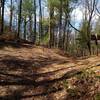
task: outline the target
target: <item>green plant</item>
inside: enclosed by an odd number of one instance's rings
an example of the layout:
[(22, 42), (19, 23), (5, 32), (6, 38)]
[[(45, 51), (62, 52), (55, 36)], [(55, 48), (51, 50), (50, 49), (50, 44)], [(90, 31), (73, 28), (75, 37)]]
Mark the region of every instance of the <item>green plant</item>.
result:
[(94, 100), (100, 100), (100, 93), (97, 93), (94, 98), (96, 99)]

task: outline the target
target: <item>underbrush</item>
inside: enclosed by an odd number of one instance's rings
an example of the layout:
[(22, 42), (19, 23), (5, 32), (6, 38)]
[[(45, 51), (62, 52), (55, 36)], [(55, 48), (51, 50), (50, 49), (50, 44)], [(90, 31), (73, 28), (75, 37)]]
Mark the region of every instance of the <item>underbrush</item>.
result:
[(81, 74), (77, 75), (74, 77), (68, 80), (64, 80), (63, 83), (64, 87), (66, 90), (67, 94), (66, 99), (71, 100), (100, 100), (100, 88), (99, 83), (100, 85), (100, 79), (96, 77), (96, 74), (94, 72), (90, 71), (83, 71)]

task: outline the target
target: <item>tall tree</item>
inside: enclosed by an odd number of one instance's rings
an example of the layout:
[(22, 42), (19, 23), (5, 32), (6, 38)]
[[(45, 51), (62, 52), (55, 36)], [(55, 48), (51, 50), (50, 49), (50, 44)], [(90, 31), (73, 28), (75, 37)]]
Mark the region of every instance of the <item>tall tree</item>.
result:
[(20, 32), (21, 23), (21, 19), (22, 7), (22, 0), (20, 0), (19, 6), (18, 10), (19, 8), (18, 17), (18, 29), (17, 38), (19, 38)]
[(1, 2), (2, 6), (2, 14), (1, 27), (1, 34), (5, 33), (4, 32), (4, 12), (5, 0), (2, 0), (2, 4)]
[(42, 7), (41, 0), (39, 0), (39, 43), (40, 43), (42, 36), (43, 32), (42, 23)]
[(36, 41), (36, 22), (37, 24), (36, 19), (36, 0), (34, 0), (34, 37), (33, 41), (34, 45)]
[(3, 0), (0, 0), (0, 31), (1, 29), (1, 10), (2, 2), (1, 1)]
[[(64, 18), (65, 22), (64, 20), (63, 34), (63, 48), (66, 52), (67, 51), (69, 43), (69, 32), (70, 26), (69, 28), (70, 16), (71, 9), (70, 4), (70, 0), (65, 0), (63, 6), (64, 15), (65, 19)], [(67, 32), (67, 33), (66, 34), (66, 32)]]
[(13, 13), (13, 8), (14, 8), (13, 4), (13, 0), (10, 0), (10, 18), (9, 29), (11, 32), (12, 25)]
[(87, 41), (87, 45), (91, 56), (91, 24), (93, 16), (95, 9), (96, 4), (96, 0), (85, 0), (85, 7), (88, 13), (87, 14), (88, 21), (86, 22), (88, 22), (87, 27), (87, 36), (88, 40)]
[[(25, 26), (29, 26), (28, 29), (27, 33), (28, 31), (30, 34), (29, 33), (29, 37), (33, 42), (33, 20), (34, 8), (34, 4), (33, 0), (24, 0), (22, 4), (22, 18), (24, 21), (24, 38), (26, 33), (26, 29), (27, 27)], [(27, 25), (27, 23), (28, 23), (28, 24)]]
[(62, 21), (63, 9), (63, 0), (60, 0), (60, 4), (59, 13), (59, 48), (62, 48)]
[(49, 18), (50, 16), (49, 21), (49, 30), (50, 38), (49, 45), (50, 47), (54, 46), (54, 36), (53, 25), (54, 21), (53, 23), (54, 13), (54, 9), (53, 2), (54, 4), (53, 0), (49, 0), (48, 2), (49, 10)]
[(1, 10), (2, 0), (0, 0), (0, 18), (1, 16)]

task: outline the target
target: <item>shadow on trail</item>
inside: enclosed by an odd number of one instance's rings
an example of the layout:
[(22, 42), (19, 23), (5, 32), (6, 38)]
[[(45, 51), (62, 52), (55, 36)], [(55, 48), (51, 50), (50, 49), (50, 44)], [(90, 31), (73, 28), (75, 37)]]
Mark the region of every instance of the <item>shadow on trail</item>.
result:
[(0, 72), (0, 75), (3, 75), (1, 76), (6, 75), (4, 76), (8, 77), (11, 76), (9, 77), (13, 79), (8, 80), (5, 80), (1, 79), (0, 81), (0, 85), (4, 86), (5, 85), (32, 85), (37, 87), (38, 86), (45, 85), (51, 83), (53, 83), (61, 81), (65, 79), (68, 79), (78, 74), (81, 74), (83, 72), (80, 70), (72, 70), (68, 72), (62, 76), (62, 77), (51, 80), (45, 80), (37, 82), (35, 82), (35, 81), (31, 79), (25, 78), (22, 76), (15, 75), (11, 74), (7, 74)]
[[(49, 72), (43, 73), (38, 73), (38, 71), (43, 65), (43, 67), (47, 67), (47, 65), (50, 65), (54, 63), (58, 63), (58, 64), (63, 62), (65, 62), (58, 59), (49, 59), (41, 57), (42, 58), (34, 59), (34, 58), (27, 60), (21, 59), (11, 56), (7, 55), (9, 56), (5, 56), (2, 58), (0, 58), (0, 66), (1, 64), (0, 69), (0, 85), (32, 85), (36, 86), (44, 84), (49, 83), (55, 82), (63, 79), (64, 78), (66, 77), (64, 76), (58, 79), (50, 80), (46, 80), (39, 82), (35, 82), (36, 79), (41, 76), (45, 76), (48, 75), (48, 76), (56, 73), (62, 70), (66, 70), (68, 68), (63, 68)], [(72, 72), (68, 72), (68, 74), (70, 73)]]
[(43, 57), (40, 56), (39, 58), (34, 58), (34, 57), (27, 60), (26, 61), (23, 57), (23, 59), (18, 59), (20, 58), (13, 56), (7, 55), (1, 58), (0, 59), (0, 66), (1, 64), (0, 69), (2, 71), (16, 71), (20, 72), (24, 74), (25, 73), (29, 75), (32, 74), (36, 74), (42, 66), (43, 67), (48, 67), (46, 66), (51, 65), (55, 63), (57, 64), (61, 64), (66, 62), (67, 63), (70, 61), (64, 61), (60, 59), (57, 59), (53, 58), (55, 59)]
[(31, 48), (35, 46), (30, 42), (22, 42), (10, 41), (5, 42), (7, 41), (0, 41), (0, 49), (4, 48), (5, 47), (10, 46), (14, 48), (24, 48), (22, 47), (27, 48)]
[[(37, 82), (35, 81), (38, 77), (42, 76), (51, 75), (55, 73), (58, 73), (60, 70), (64, 70), (68, 68), (64, 68), (56, 70), (50, 72), (42, 73), (38, 73), (38, 70), (42, 67), (47, 67), (48, 65), (50, 66), (51, 64), (56, 63), (60, 64), (69, 62), (70, 61), (66, 61), (59, 59), (55, 58), (57, 59), (43, 57), (35, 58), (34, 57), (27, 60), (26, 61), (23, 57), (23, 59), (19, 59), (18, 57), (10, 56), (11, 55), (7, 55), (1, 58), (0, 59), (0, 87), (11, 87), (16, 86), (14, 87), (18, 87), (20, 86), (25, 88), (21, 89), (13, 90), (13, 91), (9, 89), (7, 89), (8, 92), (6, 93), (10, 93), (0, 97), (0, 100), (21, 100), (23, 98), (30, 98), (36, 96), (43, 96), (47, 95), (51, 93), (56, 93), (54, 92), (60, 91), (63, 89), (61, 88), (50, 91), (49, 92), (45, 91), (41, 93), (38, 93), (34, 94), (33, 92), (32, 96), (29, 92), (28, 94), (23, 96), (23, 93), (29, 91), (31, 89), (33, 89), (39, 87), (44, 87), (45, 90), (47, 90), (47, 85), (49, 84), (50, 86), (55, 83), (60, 81), (66, 78), (68, 78), (69, 77), (65, 75), (58, 79), (50, 80), (45, 80)], [(70, 73), (72, 72), (68, 72), (68, 76), (69, 74)], [(9, 91), (12, 91), (11, 94)]]
[(1, 96), (0, 95), (0, 100), (18, 100), (27, 99), (28, 98), (28, 100), (31, 100), (29, 98), (33, 98), (33, 100), (34, 100), (34, 97), (42, 96), (46, 96), (52, 93), (55, 93), (60, 91), (64, 89), (63, 88), (59, 88), (55, 90), (51, 90), (50, 92), (38, 93), (37, 94), (35, 93), (36, 94), (23, 95), (23, 91), (24, 93), (25, 91), (30, 89), (31, 88), (32, 88), (31, 86), (29, 89), (29, 87), (19, 90), (15, 91), (13, 91), (11, 95)]
[[(38, 82), (32, 81), (34, 80), (26, 79), (26, 78), (15, 75), (9, 74), (0, 73), (0, 74), (5, 75), (7, 76), (5, 77), (10, 76), (15, 78), (12, 80), (4, 80), (0, 81), (0, 86), (20, 86), (20, 85), (24, 87), (22, 90), (18, 89), (19, 90), (14, 91), (9, 95), (4, 96), (2, 97), (1, 95), (0, 99), (3, 100), (13, 100), (11, 99), (16, 100), (20, 100), (24, 98), (24, 99), (27, 98), (33, 98), (39, 96), (47, 96), (52, 93), (55, 93), (64, 89), (60, 87), (57, 89), (52, 90), (48, 92), (47, 93), (48, 84), (51, 88), (52, 84), (57, 83), (60, 81), (62, 81), (69, 78), (74, 76), (74, 75), (82, 73), (80, 72), (82, 71), (73, 70), (71, 71), (70, 71), (62, 76), (62, 77), (57, 79), (51, 80), (45, 80)], [(29, 90), (40, 86), (43, 86), (45, 89), (45, 91), (41, 93), (35, 93), (24, 95), (22, 94), (25, 92), (29, 91)]]

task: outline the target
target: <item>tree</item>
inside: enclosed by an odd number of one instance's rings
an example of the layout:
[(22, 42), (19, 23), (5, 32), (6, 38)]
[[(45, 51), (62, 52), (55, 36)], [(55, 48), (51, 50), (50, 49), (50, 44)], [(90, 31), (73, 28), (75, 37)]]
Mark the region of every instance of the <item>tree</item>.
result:
[(2, 0), (1, 5), (2, 3), (2, 12), (1, 25), (1, 34), (5, 33), (4, 32), (4, 12), (5, 0)]
[[(70, 0), (65, 1), (67, 0), (65, 0), (63, 6), (64, 15), (65, 19), (64, 18), (65, 21), (64, 22), (63, 35), (63, 48), (66, 52), (67, 51), (69, 43), (69, 30), (70, 28), (69, 23), (71, 19), (70, 18), (71, 7), (70, 6)], [(66, 32), (67, 30), (67, 34)]]
[(43, 32), (42, 23), (42, 11), (41, 0), (39, 0), (39, 43), (40, 43), (42, 36)]
[(53, 21), (54, 17), (54, 1), (52, 0), (48, 0), (49, 14), (49, 32), (50, 38), (49, 43), (50, 49), (53, 45), (54, 47), (54, 33), (53, 28), (54, 24), (53, 26), (54, 22), (54, 19)]
[(17, 38), (19, 38), (20, 32), (21, 23), (21, 19), (22, 7), (22, 0), (20, 0), (18, 11), (19, 11), (18, 14), (18, 29)]
[(1, 0), (0, 1), (0, 19), (1, 17), (1, 7), (2, 3)]
[[(33, 17), (34, 9), (33, 0), (24, 0), (22, 4), (22, 9), (23, 7), (22, 12), (22, 18), (24, 22), (24, 39), (26, 39), (26, 29), (27, 27), (25, 26), (30, 26), (29, 27), (28, 30), (29, 28), (30, 38), (33, 42), (34, 41), (33, 38), (33, 24), (32, 26), (33, 22)], [(28, 25), (27, 24), (28, 22)]]
[(34, 37), (33, 42), (35, 45), (36, 39), (36, 0), (34, 0)]
[(13, 4), (13, 0), (10, 0), (10, 17), (9, 30), (11, 31), (12, 26), (13, 14), (14, 8)]
[[(86, 14), (85, 15), (86, 19), (87, 17), (87, 23), (86, 30), (87, 34), (86, 32), (87, 36), (87, 40), (86, 43), (87, 41), (87, 46), (90, 54), (91, 56), (91, 28), (92, 24), (91, 26), (92, 22), (92, 21), (95, 9), (96, 4), (96, 0), (84, 0), (82, 4), (85, 9), (86, 10), (84, 10)], [(82, 31), (76, 28), (70, 23), (69, 23), (72, 28), (73, 28), (80, 33), (84, 33)]]
[(62, 48), (62, 21), (63, 9), (63, 0), (60, 0), (60, 4), (59, 13), (59, 46), (58, 44), (59, 48)]
[(1, 0), (0, 1), (0, 31), (1, 29), (1, 7), (2, 3)]
[(88, 19), (87, 32), (87, 38), (88, 36), (87, 45), (91, 56), (91, 42), (90, 44), (91, 38), (91, 23), (94, 11), (95, 11), (96, 0), (93, 0), (89, 1), (91, 0), (86, 0), (86, 8), (88, 11), (88, 17), (89, 15)]

